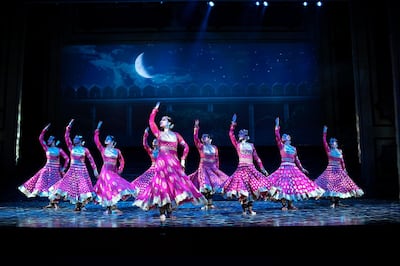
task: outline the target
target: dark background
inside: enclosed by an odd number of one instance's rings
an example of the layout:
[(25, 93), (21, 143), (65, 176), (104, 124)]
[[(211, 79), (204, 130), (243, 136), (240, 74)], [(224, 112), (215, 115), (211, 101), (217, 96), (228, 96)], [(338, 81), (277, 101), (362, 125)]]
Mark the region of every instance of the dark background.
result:
[[(232, 113), (238, 113), (238, 129), (247, 128), (266, 169), (271, 173), (279, 166), (280, 156), (274, 141), (273, 129), (275, 116), (281, 117), (282, 132), (291, 134), (303, 165), (310, 171), (310, 177), (314, 180), (323, 170), (328, 162), (322, 146), (322, 126), (329, 125), (328, 136), (335, 136), (344, 152), (348, 171), (356, 183), (364, 189), (366, 197), (398, 199), (399, 193), (399, 88), (399, 21), (393, 1), (382, 1), (376, 5), (362, 1), (327, 1), (321, 8), (317, 8), (314, 1), (306, 8), (295, 1), (270, 1), (268, 8), (256, 7), (249, 1), (221, 1), (213, 8), (204, 24), (207, 11), (205, 1), (166, 1), (162, 4), (157, 1), (50, 1), (16, 1), (1, 10), (1, 28), (3, 37), (1, 42), (0, 133), (2, 200), (22, 198), (16, 187), (33, 175), (44, 163), (45, 157), (38, 141), (39, 132), (48, 122), (52, 123), (49, 133), (61, 138), (61, 146), (65, 147), (63, 137), (65, 127), (71, 117), (76, 120), (71, 134), (82, 134), (99, 167), (101, 160), (92, 140), (93, 132), (99, 120), (103, 120), (102, 135), (114, 134), (126, 160), (125, 177), (130, 181), (150, 167), (150, 161), (141, 144), (141, 137), (151, 110), (157, 101), (162, 101), (157, 122), (164, 113), (172, 116), (176, 123), (175, 129), (182, 134), (191, 147), (187, 163), (188, 174), (196, 169), (198, 161), (197, 151), (193, 145), (192, 133), (193, 119), (200, 118), (201, 132), (214, 133), (214, 142), (220, 149), (221, 169), (231, 175), (237, 164), (237, 154), (227, 138)], [(283, 70), (277, 75), (279, 82), (261, 82), (264, 72), (260, 71), (255, 82), (237, 85), (230, 83), (223, 85), (198, 82), (190, 83), (147, 84), (143, 90), (134, 85), (92, 84), (67, 84), (66, 66), (65, 47), (81, 45), (92, 46), (132, 45), (143, 47), (150, 44), (161, 45), (165, 43), (192, 45), (200, 40), (206, 43), (265, 44), (307, 44), (313, 51), (315, 67), (306, 72), (318, 81), (312, 85), (301, 82), (291, 83), (290, 72)], [(297, 63), (289, 67), (299, 72), (304, 67)], [(203, 67), (205, 74), (210, 69)], [(71, 56), (69, 63), (76, 60)], [(265, 75), (266, 80), (274, 79)]]

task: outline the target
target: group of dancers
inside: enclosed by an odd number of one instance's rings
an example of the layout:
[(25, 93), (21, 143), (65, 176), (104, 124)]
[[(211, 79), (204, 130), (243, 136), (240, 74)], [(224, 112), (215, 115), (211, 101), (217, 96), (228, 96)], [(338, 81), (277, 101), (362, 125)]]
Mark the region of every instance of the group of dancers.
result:
[[(44, 137), (50, 126), (48, 123), (38, 138), (46, 154), (47, 162), (36, 174), (17, 188), (28, 197), (47, 197), (50, 204), (44, 207), (58, 209), (60, 200), (68, 201), (75, 206), (74, 211), (81, 212), (89, 202), (102, 205), (108, 214), (121, 212), (117, 206), (118, 202), (134, 197), (133, 205), (145, 210), (158, 209), (160, 221), (164, 222), (180, 204), (189, 202), (196, 205), (202, 205), (201, 210), (214, 209), (213, 196), (219, 194), (228, 199), (237, 199), (243, 209), (243, 215), (257, 215), (252, 206), (255, 200), (268, 200), (281, 203), (283, 211), (296, 210), (294, 202), (308, 199), (330, 198), (332, 208), (339, 206), (339, 199), (362, 196), (364, 192), (348, 175), (343, 157), (342, 150), (338, 148), (338, 140), (332, 137), (327, 143), (327, 126), (323, 127), (323, 143), (328, 160), (327, 168), (313, 181), (308, 176), (308, 171), (302, 166), (295, 147), (291, 145), (291, 135), (281, 134), (279, 116), (275, 120), (275, 139), (280, 152), (281, 162), (280, 167), (270, 174), (266, 171), (253, 143), (251, 143), (247, 129), (240, 129), (236, 138), (235, 134), (237, 115), (233, 115), (229, 130), (229, 137), (236, 150), (239, 160), (237, 168), (231, 176), (220, 170), (218, 147), (212, 143), (212, 136), (205, 132), (199, 139), (200, 121), (195, 119), (193, 137), (200, 159), (198, 167), (194, 173), (185, 174), (185, 166), (190, 147), (179, 132), (173, 131), (174, 122), (170, 116), (162, 116), (158, 126), (155, 121), (161, 103), (157, 102), (149, 117), (149, 126), (145, 130), (143, 136), (143, 146), (151, 159), (151, 166), (141, 175), (130, 182), (121, 176), (125, 163), (121, 150), (117, 148), (114, 136), (106, 135), (103, 146), (100, 139), (101, 120), (94, 132), (94, 141), (102, 157), (102, 167), (99, 173), (91, 152), (84, 145), (84, 141), (82, 135), (76, 135), (71, 141), (70, 132), (75, 119), (71, 119), (66, 128), (64, 137), (70, 156), (58, 145), (59, 141), (52, 135), (45, 142)], [(93, 186), (86, 163), (87, 159), (97, 180)], [(154, 136), (152, 143), (148, 145), (149, 129)], [(180, 145), (182, 149), (181, 155), (177, 154)]]

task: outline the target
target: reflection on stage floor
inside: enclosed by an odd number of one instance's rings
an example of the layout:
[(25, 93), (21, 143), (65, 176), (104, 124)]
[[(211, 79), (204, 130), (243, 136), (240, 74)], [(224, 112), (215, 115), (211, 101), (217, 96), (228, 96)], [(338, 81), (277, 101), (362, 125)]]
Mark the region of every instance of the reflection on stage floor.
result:
[(332, 209), (328, 200), (311, 200), (296, 202), (297, 210), (282, 211), (279, 203), (267, 201), (256, 201), (253, 209), (258, 213), (254, 216), (242, 215), (242, 211), (238, 202), (234, 200), (223, 200), (215, 201), (216, 209), (206, 210), (201, 210), (201, 206), (197, 206), (187, 203), (180, 206), (173, 212), (173, 217), (161, 223), (159, 219), (159, 215), (157, 210), (144, 211), (132, 205), (132, 201), (119, 202), (118, 206), (122, 213), (107, 214), (101, 206), (89, 203), (84, 210), (78, 213), (73, 210), (74, 206), (67, 202), (60, 202), (60, 209), (45, 209), (46, 201), (37, 199), (14, 202), (0, 203), (0, 226), (6, 226), (36, 228), (107, 228), (130, 227), (135, 228), (160, 227), (269, 227), (292, 226), (337, 226), (360, 225), (373, 225), (396, 224), (400, 223), (400, 203), (396, 201), (370, 200), (364, 199), (350, 199), (342, 201), (343, 206)]
[[(159, 255), (167, 253), (178, 256), (180, 254), (200, 256), (229, 254), (237, 256), (260, 255), (274, 255), (284, 256), (290, 254), (308, 258), (308, 253), (317, 254), (333, 254), (337, 257), (352, 255), (355, 262), (360, 262), (361, 258), (367, 261), (384, 253), (385, 258), (393, 258), (394, 254), (392, 242), (397, 243), (399, 237), (400, 213), (400, 202), (387, 200), (357, 199), (342, 200), (343, 206), (332, 209), (328, 200), (323, 199), (295, 202), (299, 210), (282, 211), (280, 203), (267, 201), (256, 201), (253, 209), (258, 213), (254, 216), (244, 215), (237, 200), (215, 200), (215, 209), (204, 211), (201, 207), (187, 203), (178, 207), (171, 217), (161, 224), (157, 210), (144, 211), (132, 205), (133, 201), (120, 202), (118, 206), (122, 213), (107, 214), (101, 206), (89, 203), (83, 211), (76, 213), (73, 205), (67, 202), (61, 202), (59, 210), (42, 208), (49, 202), (39, 199), (28, 199), (18, 201), (0, 203), (0, 232), (8, 236), (12, 235), (12, 240), (2, 240), (8, 243), (5, 250), (19, 249), (22, 242), (28, 247), (28, 252), (36, 248), (45, 249), (59, 255), (60, 245), (69, 246), (73, 243), (73, 250), (82, 250), (83, 254), (112, 255), (124, 256), (128, 254)], [(76, 255), (72, 250), (71, 256)]]

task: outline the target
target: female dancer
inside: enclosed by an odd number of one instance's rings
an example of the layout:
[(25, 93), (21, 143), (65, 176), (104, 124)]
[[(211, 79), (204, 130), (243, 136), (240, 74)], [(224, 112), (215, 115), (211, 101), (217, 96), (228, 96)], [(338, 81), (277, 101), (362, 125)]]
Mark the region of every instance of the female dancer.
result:
[(94, 141), (101, 154), (103, 160), (103, 164), (100, 173), (97, 177), (97, 181), (94, 188), (96, 195), (94, 202), (101, 205), (106, 208), (106, 213), (109, 214), (113, 212), (120, 213), (122, 212), (117, 208), (117, 203), (121, 200), (125, 200), (135, 195), (135, 191), (131, 183), (119, 175), (124, 171), (125, 161), (121, 151), (117, 148), (115, 148), (116, 142), (114, 136), (108, 135), (106, 137), (104, 143), (106, 147), (103, 146), (99, 138), (102, 121), (99, 121), (98, 125), (94, 133)]
[[(65, 151), (61, 148), (57, 147), (59, 142), (54, 136), (50, 136), (46, 142), (44, 139), (44, 137), (49, 128), (51, 124), (49, 122), (42, 130), (39, 136), (39, 142), (45, 152), (47, 160), (45, 165), (33, 176), (24, 183), (17, 188), (29, 198), (38, 196), (41, 197), (49, 197), (49, 188), (55, 183), (61, 179), (67, 168), (69, 163), (69, 158)], [(54, 199), (44, 208), (53, 208), (58, 209), (58, 201)], [(61, 167), (60, 160), (61, 156), (64, 162), (63, 167)]]
[(199, 120), (195, 120), (194, 129), (194, 142), (196, 146), (200, 156), (200, 160), (198, 168), (195, 172), (189, 175), (190, 179), (200, 192), (204, 195), (207, 200), (207, 204), (201, 208), (205, 210), (216, 208), (213, 204), (213, 195), (216, 193), (222, 193), (222, 189), (223, 183), (230, 177), (219, 169), (219, 155), (217, 146), (211, 144), (212, 140), (211, 136), (208, 134), (203, 134), (200, 141), (198, 137), (199, 129)]
[(94, 176), (98, 177), (98, 171), (94, 160), (88, 148), (84, 147), (83, 137), (77, 134), (71, 142), (70, 133), (74, 120), (72, 118), (66, 128), (65, 135), (65, 141), (70, 152), (70, 166), (64, 177), (49, 188), (50, 194), (49, 198), (52, 200), (57, 199), (62, 199), (70, 201), (70, 203), (75, 204), (75, 208), (74, 211), (80, 212), (84, 206), (86, 204), (94, 199), (95, 193), (89, 173), (85, 163), (86, 159), (88, 159), (93, 170)]
[[(249, 142), (248, 130), (244, 129), (239, 130), (238, 139), (235, 138), (234, 131), (237, 124), (236, 121), (236, 114), (234, 114), (230, 125), (229, 136), (231, 141), (237, 152), (239, 159), (239, 163), (237, 169), (223, 185), (223, 193), (226, 198), (237, 198), (241, 205), (244, 216), (248, 213), (251, 215), (256, 215), (256, 213), (253, 209), (253, 202), (261, 198), (266, 199), (269, 190), (271, 186), (265, 178), (268, 174), (263, 164), (256, 151), (254, 144)], [(254, 162), (256, 162), (259, 169), (259, 171), (255, 166)]]
[[(160, 218), (161, 222), (165, 221), (167, 216), (170, 217), (172, 213), (172, 204), (180, 205), (185, 202), (191, 202), (194, 204), (200, 204), (206, 202), (206, 200), (189, 179), (184, 171), (185, 161), (189, 151), (189, 147), (183, 138), (179, 133), (172, 131), (173, 125), (172, 119), (168, 116), (163, 116), (160, 122), (161, 132), (154, 120), (159, 108), (159, 101), (151, 112), (149, 119), (150, 128), (153, 134), (157, 138), (159, 145), (159, 153), (156, 159), (156, 173), (143, 193), (136, 198), (134, 204), (144, 210), (155, 208), (159, 208)], [(180, 162), (178, 156), (178, 145), (182, 145), (183, 153)]]
[(270, 193), (273, 199), (281, 201), (282, 205), (282, 210), (296, 210), (297, 208), (293, 205), (293, 201), (304, 200), (310, 198), (319, 198), (324, 192), (324, 190), (307, 177), (308, 171), (302, 166), (297, 153), (297, 149), (291, 145), (291, 136), (287, 134), (280, 135), (280, 131), (279, 116), (275, 120), (275, 139), (280, 152), (281, 160), (280, 167), (267, 178), (272, 183), (272, 187)]
[(157, 156), (158, 156), (159, 150), (158, 142), (156, 138), (153, 139), (151, 148), (148, 142), (149, 130), (148, 126), (144, 132), (142, 140), (142, 143), (145, 150), (150, 158), (151, 162), (151, 166), (142, 174), (135, 179), (131, 183), (135, 191), (135, 195), (136, 197), (144, 191), (149, 184), (150, 181), (154, 175), (156, 170), (155, 164)]
[(323, 143), (326, 154), (328, 158), (328, 164), (326, 168), (320, 176), (314, 181), (318, 186), (322, 187), (325, 191), (321, 197), (330, 198), (331, 202), (330, 208), (334, 208), (339, 206), (339, 199), (354, 197), (361, 197), (364, 193), (362, 189), (358, 187), (348, 174), (346, 169), (342, 150), (338, 148), (338, 144), (337, 139), (331, 138), (328, 145), (326, 138), (328, 127), (324, 125), (323, 130)]

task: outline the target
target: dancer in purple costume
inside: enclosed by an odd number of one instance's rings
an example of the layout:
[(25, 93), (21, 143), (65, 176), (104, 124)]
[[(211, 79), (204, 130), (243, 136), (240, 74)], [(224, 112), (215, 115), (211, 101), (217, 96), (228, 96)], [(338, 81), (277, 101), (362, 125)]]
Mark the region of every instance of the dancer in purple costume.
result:
[(322, 197), (326, 198), (330, 198), (331, 202), (330, 208), (334, 208), (339, 206), (339, 199), (343, 199), (353, 197), (361, 197), (364, 193), (362, 189), (356, 185), (354, 181), (350, 177), (347, 172), (345, 164), (342, 150), (338, 148), (338, 141), (334, 138), (330, 138), (329, 145), (326, 139), (328, 127), (324, 125), (323, 130), (323, 143), (326, 154), (328, 158), (328, 164), (326, 168), (321, 175), (317, 177), (314, 181), (317, 185), (324, 189), (325, 191)]
[(94, 160), (88, 148), (84, 147), (83, 137), (77, 134), (71, 142), (70, 133), (74, 119), (71, 119), (65, 130), (65, 141), (70, 152), (70, 166), (64, 177), (49, 188), (50, 194), (49, 199), (61, 199), (71, 201), (69, 202), (76, 205), (74, 211), (80, 212), (86, 204), (94, 199), (95, 193), (89, 173), (85, 163), (86, 159), (88, 159), (93, 170), (94, 176), (98, 177), (98, 171)]
[(132, 183), (134, 190), (135, 188), (136, 197), (142, 193), (146, 189), (150, 182), (156, 171), (156, 159), (158, 155), (159, 151), (158, 142), (156, 138), (155, 137), (152, 141), (152, 146), (148, 145), (149, 128), (147, 127), (144, 132), (142, 140), (142, 143), (145, 150), (150, 158), (151, 162), (151, 166), (143, 173), (131, 182), (131, 185)]
[[(159, 153), (156, 159), (156, 172), (145, 191), (135, 199), (134, 205), (139, 207), (144, 210), (158, 208), (160, 213), (160, 222), (166, 221), (166, 217), (171, 217), (173, 204), (177, 206), (186, 202), (191, 202), (194, 204), (206, 204), (206, 199), (197, 189), (190, 180), (184, 171), (185, 161), (189, 151), (189, 147), (183, 138), (179, 133), (172, 131), (173, 124), (172, 119), (168, 116), (163, 116), (160, 122), (161, 132), (154, 120), (159, 108), (159, 101), (151, 112), (149, 119), (150, 128), (153, 134), (157, 138), (159, 145)], [(178, 156), (178, 144), (183, 148), (183, 153), (180, 162)]]
[(98, 125), (94, 133), (94, 141), (101, 154), (103, 160), (103, 164), (100, 173), (97, 177), (97, 181), (94, 188), (96, 195), (94, 202), (106, 208), (106, 214), (117, 213), (122, 213), (117, 207), (117, 203), (121, 200), (125, 201), (127, 199), (135, 195), (135, 191), (130, 182), (119, 175), (124, 171), (125, 161), (120, 149), (115, 148), (116, 142), (114, 136), (110, 135), (107, 135), (104, 142), (105, 148), (102, 144), (99, 137), (100, 133), (100, 129), (103, 122), (99, 121)]
[[(234, 114), (230, 125), (229, 136), (231, 141), (237, 152), (239, 159), (239, 163), (237, 168), (235, 171), (223, 185), (223, 193), (224, 197), (229, 199), (234, 198), (238, 198), (243, 210), (243, 215), (249, 214), (252, 215), (256, 215), (256, 213), (253, 209), (253, 202), (261, 198), (267, 199), (268, 195), (268, 192), (271, 186), (265, 178), (269, 174), (264, 167), (262, 162), (258, 155), (254, 144), (249, 142), (248, 130), (244, 129), (239, 130), (238, 140), (235, 139), (234, 131), (237, 124), (236, 121), (236, 114)], [(259, 170), (254, 166), (256, 161)]]
[(280, 131), (279, 116), (275, 120), (275, 139), (280, 152), (281, 160), (280, 167), (272, 173), (267, 178), (273, 185), (270, 191), (273, 199), (281, 201), (282, 205), (282, 210), (295, 210), (298, 208), (294, 206), (293, 201), (298, 201), (310, 198), (319, 198), (324, 192), (324, 190), (307, 177), (308, 172), (302, 165), (298, 156), (296, 147), (291, 145), (291, 136), (287, 134), (280, 135)]
[[(29, 198), (34, 197), (49, 197), (49, 188), (58, 181), (61, 180), (64, 173), (68, 166), (69, 162), (69, 157), (65, 151), (61, 148), (57, 147), (59, 140), (58, 142), (54, 136), (50, 136), (46, 142), (44, 139), (44, 137), (49, 128), (51, 124), (49, 123), (42, 130), (39, 136), (39, 141), (45, 153), (47, 161), (43, 167), (33, 176), (24, 183), (17, 188)], [(58, 201), (55, 199), (50, 201), (49, 205), (45, 206), (45, 208), (53, 208), (58, 209)], [(60, 162), (61, 156), (64, 162), (62, 168)]]
[(199, 130), (199, 120), (195, 120), (194, 129), (194, 142), (198, 151), (200, 156), (200, 160), (198, 168), (196, 171), (189, 175), (190, 179), (200, 192), (204, 195), (207, 200), (207, 204), (201, 208), (205, 210), (216, 208), (213, 204), (213, 195), (216, 193), (222, 193), (222, 189), (223, 183), (230, 177), (219, 169), (219, 154), (217, 146), (211, 144), (213, 138), (208, 134), (203, 134), (201, 140), (198, 138)]

